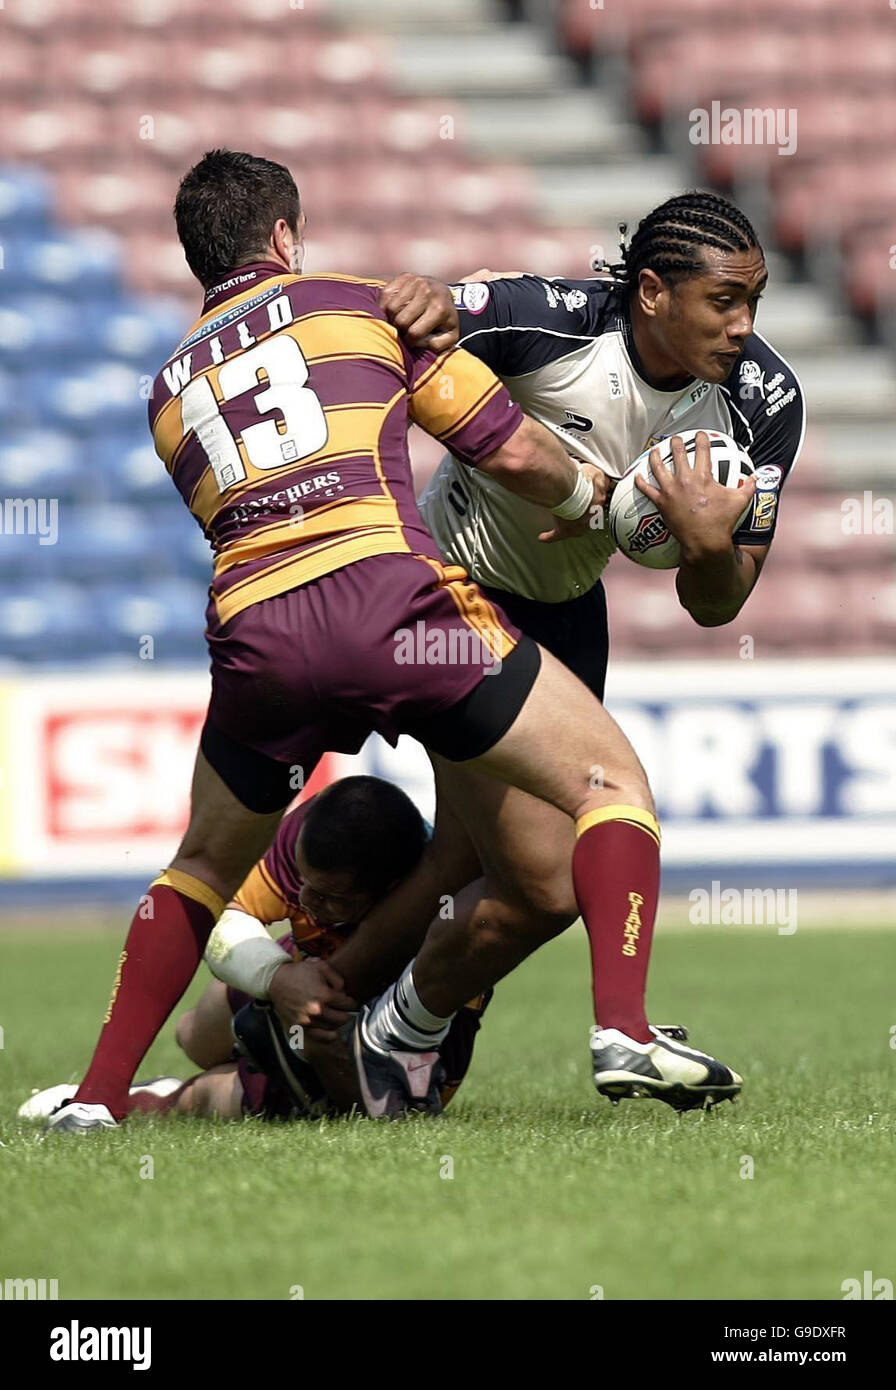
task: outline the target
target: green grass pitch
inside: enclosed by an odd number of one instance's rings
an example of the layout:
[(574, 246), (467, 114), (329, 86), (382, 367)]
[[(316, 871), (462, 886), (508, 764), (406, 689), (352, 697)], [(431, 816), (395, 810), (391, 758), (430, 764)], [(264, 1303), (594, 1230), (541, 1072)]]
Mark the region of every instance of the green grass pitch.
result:
[[(21, 924), (0, 935), (0, 1162), (4, 1213), (0, 1228), (0, 1277), (58, 1278), (60, 1298), (231, 1299), (575, 1299), (744, 1299), (842, 1299), (841, 1284), (868, 1271), (896, 1282), (896, 1165), (894, 1161), (893, 932), (885, 929), (802, 929), (788, 938), (769, 928), (709, 927), (660, 931), (651, 968), (651, 1017), (690, 1025), (694, 1045), (712, 1049), (746, 1076), (744, 1097), (709, 1114), (677, 1115), (654, 1101), (628, 1101), (615, 1108), (592, 1091), (588, 1063), (589, 990), (585, 933), (575, 927), (500, 986), (480, 1037), (472, 1074), (442, 1121), (379, 1125), (363, 1120), (274, 1126), (163, 1119), (134, 1120), (120, 1131), (82, 1141), (38, 1134), (15, 1120), (15, 1107), (36, 1087), (79, 1077), (107, 1000), (121, 939), (119, 933), (26, 932)], [(189, 1075), (169, 1024), (140, 1073)]]

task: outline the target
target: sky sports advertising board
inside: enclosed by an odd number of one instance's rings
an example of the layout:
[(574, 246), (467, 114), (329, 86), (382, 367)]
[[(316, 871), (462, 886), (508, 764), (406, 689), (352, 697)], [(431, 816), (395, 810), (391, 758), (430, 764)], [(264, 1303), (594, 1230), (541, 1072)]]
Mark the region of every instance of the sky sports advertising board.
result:
[[(606, 702), (630, 737), (650, 776), (662, 820), (665, 888), (686, 888), (762, 864), (771, 887), (794, 877), (869, 886), (896, 884), (896, 662), (873, 660), (749, 663), (618, 664), (611, 669)], [(5, 794), (0, 801), (0, 877), (7, 879), (144, 879), (169, 860), (186, 821), (191, 768), (209, 689), (205, 673), (159, 673), (147, 669), (139, 681), (128, 675), (51, 674), (0, 680), (0, 758)], [(331, 756), (310, 785), (353, 771), (366, 771), (398, 781), (431, 819), (434, 797), (428, 763), (420, 746), (404, 737), (395, 750), (376, 737), (354, 758)]]

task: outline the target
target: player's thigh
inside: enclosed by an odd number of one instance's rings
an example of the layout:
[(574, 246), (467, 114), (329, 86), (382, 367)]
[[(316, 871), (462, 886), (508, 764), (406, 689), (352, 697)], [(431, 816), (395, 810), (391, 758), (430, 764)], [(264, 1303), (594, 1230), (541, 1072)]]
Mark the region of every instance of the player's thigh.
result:
[(569, 864), (576, 839), (572, 818), (550, 805), (469, 766), (435, 758), (443, 800), (451, 805), (452, 810), (464, 823), (492, 890), (500, 890), (503, 897), (533, 913), (572, 920), (578, 915)]
[(251, 868), (268, 847), (282, 815), (282, 810), (261, 814), (248, 809), (229, 788), (200, 750), (197, 754), (192, 783), (190, 822), (171, 866), (199, 878), (224, 898), (230, 897)]
[(455, 892), (468, 883), (480, 877), (482, 870), (481, 860), (467, 824), (466, 803), (471, 796), (478, 795), (478, 782), (487, 781), (490, 787), (495, 785), (493, 780), (473, 773), (474, 782), (457, 775), (461, 765), (452, 763), (430, 752), (429, 756), (434, 778), (436, 802), (433, 836), (428, 849), (431, 862), (447, 892)]
[(219, 1117), (225, 1119), (239, 1119), (242, 1115), (243, 1090), (236, 1063), (227, 1063), (210, 1069), (192, 1079), (178, 1098), (175, 1108), (176, 1113), (192, 1115), (199, 1118)]
[(623, 731), (588, 688), (543, 648), (541, 666), (522, 709), (508, 731), (487, 752), (465, 765), (481, 770), (550, 803), (574, 818), (595, 807), (621, 801), (654, 812), (653, 802), (645, 772)]
[(207, 1068), (227, 1060), (233, 1048), (232, 1014), (228, 1001), (228, 991), (225, 983), (215, 980), (209, 985), (194, 1008), (179, 1018), (176, 1029), (176, 1038), (179, 1046), (196, 1065)]

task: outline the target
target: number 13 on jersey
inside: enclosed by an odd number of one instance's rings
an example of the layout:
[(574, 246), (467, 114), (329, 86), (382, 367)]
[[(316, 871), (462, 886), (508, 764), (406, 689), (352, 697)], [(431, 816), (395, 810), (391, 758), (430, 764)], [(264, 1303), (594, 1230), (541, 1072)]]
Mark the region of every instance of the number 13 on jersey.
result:
[[(183, 433), (192, 429), (207, 456), (221, 493), (248, 477), (243, 457), (256, 469), (264, 471), (288, 467), (320, 450), (327, 443), (328, 429), (325, 413), (315, 392), (308, 386), (309, 368), (297, 341), (287, 333), (279, 333), (254, 348), (240, 353), (218, 369), (218, 398), (208, 376), (199, 377), (187, 385), (181, 393)], [(259, 416), (277, 410), (282, 417), (282, 427), (273, 419), (241, 426), (242, 452), (219, 406), (249, 393)]]

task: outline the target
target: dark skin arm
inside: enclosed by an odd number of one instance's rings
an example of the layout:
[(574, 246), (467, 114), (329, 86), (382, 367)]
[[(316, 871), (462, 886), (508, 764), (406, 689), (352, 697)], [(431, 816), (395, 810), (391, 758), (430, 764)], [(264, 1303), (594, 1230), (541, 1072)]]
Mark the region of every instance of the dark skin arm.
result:
[(682, 562), (676, 578), (676, 586), (680, 601), (698, 625), (708, 627), (726, 625), (737, 616), (756, 584), (769, 547), (740, 547), (731, 543), (725, 552), (708, 554)]
[(682, 557), (675, 584), (681, 603), (699, 625), (708, 627), (724, 625), (736, 617), (755, 585), (769, 548), (765, 546), (736, 546), (731, 538), (742, 512), (756, 491), (754, 481), (737, 490), (725, 488), (712, 477), (708, 436), (702, 432), (698, 435), (693, 470), (689, 465), (682, 440), (676, 435), (671, 442), (675, 466), (674, 474), (661, 464), (658, 451), (652, 453), (651, 462), (658, 486), (654, 487), (638, 477), (635, 484), (656, 505), (672, 534), (680, 541)]

